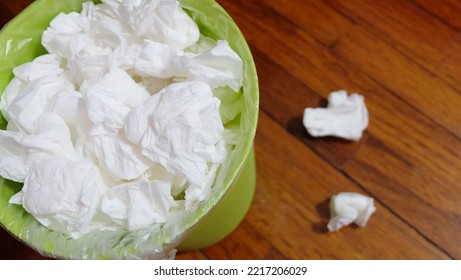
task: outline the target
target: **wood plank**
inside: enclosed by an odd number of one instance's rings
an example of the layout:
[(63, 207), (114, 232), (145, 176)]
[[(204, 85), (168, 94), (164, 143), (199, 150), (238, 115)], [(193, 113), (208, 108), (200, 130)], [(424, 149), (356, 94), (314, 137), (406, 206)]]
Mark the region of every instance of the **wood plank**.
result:
[[(460, 153), (461, 145), (459, 139), (427, 117), (419, 112), (357, 69), (351, 68), (322, 45), (289, 21), (273, 12), (267, 17), (268, 12), (263, 5), (255, 4), (250, 1), (234, 1), (225, 5), (226, 9), (236, 18), (240, 19), (239, 24), (244, 33), (253, 34), (246, 37), (252, 45), (271, 59), (280, 67), (291, 73), (314, 92), (322, 94), (333, 89), (344, 88), (353, 90), (365, 95), (370, 114), (370, 124), (368, 130), (373, 136), (389, 146), (391, 150), (413, 165), (421, 174), (425, 174), (424, 180), (415, 181), (413, 176), (393, 179), (409, 191), (422, 198), (415, 207), (424, 207), (428, 204), (438, 205), (438, 202), (443, 201), (442, 209), (436, 216), (441, 223), (448, 223), (461, 233), (461, 225), (457, 217), (451, 213), (459, 213), (459, 204), (461, 175), (458, 171), (461, 167)], [(409, 212), (391, 197), (379, 197), (384, 204), (395, 211), (409, 223), (421, 230), (424, 235), (457, 257), (461, 257), (458, 236), (424, 226), (428, 222), (423, 215), (415, 215), (414, 211)], [(300, 115), (296, 110), (302, 100), (298, 100), (279, 110), (284, 110), (287, 118), (295, 118)], [(276, 104), (281, 104), (277, 96), (272, 95), (271, 91), (261, 92), (270, 95)], [(300, 99), (305, 98), (307, 104), (310, 99), (306, 97), (310, 92), (300, 92)], [(271, 31), (271, 36), (264, 36)], [(268, 44), (272, 48), (265, 48)], [(367, 185), (362, 186), (368, 190)], [(353, 178), (354, 174), (348, 174)], [(370, 157), (370, 161), (375, 159)]]
[[(299, 80), (286, 70), (277, 65), (268, 57), (256, 48), (253, 48), (253, 56), (258, 69), (258, 75), (260, 87), (260, 103), (262, 108), (272, 117), (278, 120), (291, 134), (296, 135), (298, 139), (321, 154), (326, 160), (338, 168), (342, 168), (344, 164), (355, 152), (369, 135), (366, 131), (361, 140), (356, 142), (347, 141), (331, 137), (316, 138), (309, 135), (306, 130), (303, 124), (303, 112), (306, 107), (322, 107), (326, 106), (327, 101), (309, 88)], [(287, 113), (287, 108), (290, 108), (291, 113)]]
[(15, 14), (8, 9), (9, 8), (5, 6), (3, 2), (0, 2), (0, 28), (4, 26), (7, 22), (9, 22), (11, 18), (13, 18)]
[(1, 3), (10, 11), (15, 15), (19, 13), (23, 10), (35, 0), (17, 0), (13, 1), (7, 0), (1, 0)]
[(297, 25), (302, 29), (310, 34), (322, 44), (328, 47), (334, 45), (336, 41), (347, 35), (348, 31), (355, 23), (338, 13), (327, 4), (322, 1), (310, 0), (261, 0), (261, 10), (267, 10), (270, 6), (273, 11), (281, 14), (288, 20)]
[[(271, 246), (259, 232), (260, 231), (244, 220), (237, 228), (234, 232), (233, 232), (225, 239), (219, 243), (210, 247), (203, 249), (204, 254), (208, 257), (215, 260), (234, 259), (248, 260), (255, 259), (263, 259), (269, 253)], [(255, 197), (256, 201), (259, 197)]]
[(272, 248), (267, 255), (266, 254), (265, 260), (286, 260), (289, 259), (277, 250), (278, 249), (273, 248)]
[(440, 77), (448, 82), (456, 88), (461, 88), (461, 83), (457, 75), (461, 59), (461, 38), (458, 31), (452, 28), (439, 19), (430, 15), (426, 11), (409, 1), (391, 0), (387, 1), (359, 0), (346, 1), (330, 0), (324, 0), (333, 8), (340, 13), (361, 25), (367, 28), (374, 34), (384, 40), (407, 56), (412, 58), (426, 69), (436, 72)]
[(331, 50), (341, 59), (346, 61), (350, 65), (355, 65), (365, 73), (370, 76), (380, 84), (410, 104), (418, 109), (421, 113), (426, 115), (452, 132), (461, 138), (461, 122), (457, 121), (461, 118), (461, 99), (459, 98), (460, 92), (440, 79), (437, 73), (431, 73), (422, 68), (414, 62), (396, 51), (388, 45), (371, 36), (366, 30), (357, 27), (352, 31), (348, 37), (338, 41)]
[(0, 260), (45, 260), (50, 259), (41, 255), (29, 247), (28, 247), (21, 242), (16, 239), (0, 226)]
[[(326, 106), (326, 98), (330, 92), (344, 88), (354, 90), (351, 87), (347, 88), (345, 83), (341, 84), (325, 75), (321, 79), (325, 80), (330, 86), (319, 91), (313, 89), (317, 80), (303, 76), (302, 79), (309, 79), (309, 85), (293, 77), (293, 71), (301, 75), (305, 73), (305, 69), (315, 69), (314, 61), (309, 58), (301, 59), (299, 53), (309, 46), (309, 42), (294, 52), (285, 52), (283, 45), (276, 46), (269, 52), (258, 51), (258, 47), (267, 51), (266, 46), (274, 44), (271, 37), (264, 36), (260, 44), (255, 44), (252, 48), (260, 82), (260, 102), (262, 108), (281, 123), (293, 134), (298, 136), (300, 140), (314, 149), (332, 164), (340, 168), (357, 149), (367, 136), (366, 131), (361, 141), (357, 142), (344, 141), (336, 138), (316, 138), (309, 136), (302, 124), (303, 111), (307, 107), (321, 107)], [(242, 10), (249, 9), (258, 17), (269, 19), (278, 27), (283, 29), (285, 36), (292, 38), (299, 37), (297, 26), (293, 25), (262, 2), (255, 4), (248, 1), (243, 4)], [(247, 31), (244, 27), (245, 22), (237, 22), (242, 25), (242, 33), (248, 32), (250, 45), (254, 36), (252, 32), (259, 32), (259, 27), (255, 26)], [(335, 61), (330, 67), (346, 74), (347, 69), (342, 69)], [(286, 69), (274, 64), (273, 60), (287, 62)], [(240, 14), (233, 14), (231, 8), (224, 5), (234, 17), (241, 18)], [(290, 59), (282, 59), (281, 56), (288, 56)], [(285, 5), (280, 5), (280, 9), (284, 9)], [(316, 1), (307, 1), (311, 3)]]
[[(461, 118), (461, 101), (458, 97), (460, 92), (440, 79), (438, 72), (430, 72), (435, 69), (424, 69), (418, 64), (372, 34), (360, 24), (355, 24), (335, 11), (327, 5), (320, 6), (321, 2), (316, 1), (314, 6), (312, 1), (285, 0), (283, 6), (278, 5), (278, 1), (272, 0), (263, 0), (279, 12), (322, 43), (330, 47), (333, 53), (350, 65), (355, 65), (363, 72), (370, 76), (380, 84), (411, 104), (430, 117), (454, 133), (461, 137), (461, 123), (457, 120)], [(309, 14), (319, 14), (318, 10), (323, 11), (324, 21), (317, 18), (312, 19), (301, 13), (294, 12), (297, 8), (310, 11)], [(335, 34), (335, 37), (326, 37), (318, 31)], [(339, 23), (342, 28), (337, 28)]]
[(440, 0), (436, 1), (426, 0), (412, 0), (419, 5), (424, 8), (426, 12), (430, 13), (444, 21), (447, 24), (458, 30), (461, 30), (461, 19), (459, 15), (461, 14), (461, 8), (460, 4), (458, 0)]
[(210, 259), (201, 251), (199, 250), (195, 251), (185, 252), (178, 252), (175, 259), (178, 260), (206, 260)]
[[(345, 172), (350, 175), (360, 184), (366, 186), (369, 191), (378, 199), (393, 200), (397, 211), (406, 217), (415, 217), (420, 220), (425, 220), (425, 222), (415, 222), (419, 230), (423, 232), (430, 232), (435, 231), (439, 232), (440, 238), (433, 238), (437, 243), (447, 246), (461, 242), (461, 238), (459, 235), (459, 227), (450, 225), (454, 222), (458, 224), (461, 222), (461, 216), (458, 209), (454, 209), (446, 206), (447, 197), (442, 193), (433, 190), (439, 186), (427, 183), (434, 174), (428, 173), (393, 151), (383, 143), (378, 140), (370, 137), (367, 142), (345, 166)], [(409, 182), (413, 185), (421, 189), (418, 193), (413, 192), (411, 188), (405, 184)], [(449, 251), (458, 256), (459, 252), (458, 245), (453, 248), (449, 248)], [(458, 201), (461, 194), (458, 189), (457, 193), (452, 194)]]
[[(246, 220), (283, 255), (295, 259), (404, 259), (447, 258), (445, 254), (435, 247), (405, 223), (391, 213), (381, 204), (377, 203), (378, 211), (370, 220), (366, 228), (347, 227), (338, 232), (326, 233), (326, 225), (328, 218), (328, 200), (330, 196), (340, 191), (364, 192), (346, 177), (326, 163), (262, 112), (255, 144), (257, 154), (258, 178), (257, 197)], [(389, 244), (400, 244), (393, 247)]]

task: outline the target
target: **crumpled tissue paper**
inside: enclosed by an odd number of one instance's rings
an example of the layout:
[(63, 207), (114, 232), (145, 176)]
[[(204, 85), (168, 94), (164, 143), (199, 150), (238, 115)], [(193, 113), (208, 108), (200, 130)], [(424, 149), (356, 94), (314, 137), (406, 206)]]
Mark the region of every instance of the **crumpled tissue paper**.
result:
[(376, 210), (372, 198), (357, 193), (347, 192), (342, 192), (333, 196), (330, 201), (330, 215), (331, 217), (327, 227), (330, 231), (335, 231), (339, 229), (352, 223), (354, 223), (361, 227), (365, 227), (367, 222), (370, 217)]
[(80, 90), (82, 93), (89, 119), (93, 126), (90, 132), (90, 136), (103, 135), (110, 135), (117, 134), (123, 126), (127, 115), (136, 106), (151, 97), (146, 89), (135, 82), (128, 73), (118, 68), (114, 67), (109, 69), (107, 73), (101, 78), (95, 80), (91, 79), (87, 80), (81, 85)]
[[(14, 69), (15, 76), (0, 98), (0, 110), (8, 121), (7, 130), (0, 130), (0, 177), (24, 183), (23, 189), (10, 199), (10, 203), (20, 204), (43, 225), (55, 231), (77, 238), (96, 228), (100, 231), (117, 228), (138, 231), (146, 227), (177, 219), (171, 215), (186, 211), (191, 211), (210, 196), (212, 186), (219, 169), (233, 143), (226, 143), (220, 109), (221, 100), (242, 100), (228, 95), (237, 94), (242, 86), (243, 62), (225, 40), (214, 40), (201, 35), (197, 25), (179, 5), (177, 0), (147, 1), (129, 0), (125, 1), (103, 0), (101, 4), (84, 3), (82, 13), (59, 14), (42, 35), (42, 44), (49, 53)], [(229, 122), (242, 111), (241, 105), (225, 116)]]
[(34, 163), (46, 158), (51, 157), (60, 156), (75, 160), (76, 156), (68, 128), (63, 119), (59, 116), (53, 113), (44, 113), (36, 122), (35, 134), (27, 134), (20, 132), (0, 130), (0, 176), (18, 182), (24, 182), (26, 177)]
[(63, 91), (73, 91), (74, 87), (67, 77), (65, 72), (61, 67), (61, 60), (55, 55), (43, 55), (30, 62), (17, 67), (13, 71), (15, 76), (2, 95), (0, 101), (0, 109), (3, 115), (8, 121), (8, 130), (19, 131), (29, 133), (33, 133), (35, 125), (35, 121), (41, 115), (46, 112), (46, 107), (50, 100), (59, 93)]
[(171, 194), (171, 182), (152, 180), (154, 181), (132, 182), (116, 186), (104, 194), (101, 200), (101, 210), (119, 224), (127, 223), (128, 230), (135, 230), (146, 227), (153, 223), (162, 223), (166, 222), (168, 217), (170, 208), (174, 206), (175, 202)]
[(360, 139), (364, 130), (365, 130), (368, 125), (368, 113), (363, 96), (355, 93), (348, 96), (346, 91), (341, 90), (339, 91), (333, 92), (329, 95), (327, 108), (306, 108), (304, 114), (303, 123), (309, 134), (315, 137), (328, 136), (333, 136), (356, 141)]
[(211, 87), (203, 82), (193, 81), (191, 82), (181, 82), (172, 84), (133, 109), (127, 117), (124, 133), (129, 140), (139, 146), (142, 154), (155, 162), (159, 163), (175, 174), (185, 177), (191, 184), (200, 186), (205, 183), (206, 175), (208, 168), (208, 162), (221, 162), (226, 155), (226, 151), (222, 145), (224, 128), (220, 119), (219, 110), (220, 100), (213, 96)]
[(10, 199), (10, 203), (21, 204), (30, 213), (45, 226), (53, 230), (64, 232), (75, 233), (83, 232), (87, 229), (99, 203), (99, 194), (97, 189), (96, 174), (96, 170), (94, 165), (90, 160), (80, 161), (74, 161), (61, 157), (57, 157), (35, 162), (25, 180), (23, 190), (15, 195)]
[(182, 51), (178, 51), (170, 46), (149, 40), (145, 40), (142, 45), (142, 51), (135, 56), (134, 69), (137, 74), (141, 76), (151, 76), (161, 78), (172, 78), (201, 81), (208, 83), (213, 88), (228, 86), (234, 91), (238, 91), (242, 83), (243, 62), (238, 56), (230, 47), (227, 41), (222, 40), (218, 40), (215, 46), (205, 52), (198, 54)]

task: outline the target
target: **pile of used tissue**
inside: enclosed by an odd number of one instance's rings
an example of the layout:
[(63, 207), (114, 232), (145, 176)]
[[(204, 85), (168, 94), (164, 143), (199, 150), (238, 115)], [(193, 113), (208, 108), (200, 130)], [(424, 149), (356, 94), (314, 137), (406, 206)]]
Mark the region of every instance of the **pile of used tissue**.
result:
[(150, 225), (164, 223), (174, 215), (185, 209), (192, 209), (209, 197), (215, 176), (232, 145), (226, 140), (223, 122), (231, 118), (220, 113), (221, 97), (238, 93), (242, 84), (243, 62), (225, 41), (215, 41), (200, 34), (198, 27), (178, 4), (177, 0), (146, 1), (124, 0), (103, 0), (101, 4), (84, 3), (82, 13), (59, 14), (42, 35), (42, 44), (49, 53), (14, 69), (14, 77), (1, 96), (0, 111), (8, 121), (7, 130), (0, 130), (0, 176), (24, 184), (22, 190), (10, 199), (10, 203), (20, 204), (44, 226), (76, 238), (96, 228), (137, 230)]

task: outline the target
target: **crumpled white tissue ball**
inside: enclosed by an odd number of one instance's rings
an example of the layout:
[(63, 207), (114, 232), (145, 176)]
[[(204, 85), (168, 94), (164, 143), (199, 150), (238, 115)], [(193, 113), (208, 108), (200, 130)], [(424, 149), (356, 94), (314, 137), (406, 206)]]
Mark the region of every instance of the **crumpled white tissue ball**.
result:
[(72, 159), (77, 159), (68, 128), (63, 119), (53, 113), (45, 113), (37, 120), (33, 135), (19, 132), (0, 130), (0, 176), (18, 182), (23, 182), (32, 167), (33, 163), (48, 157), (60, 156)]
[(332, 92), (328, 98), (328, 104), (327, 108), (306, 108), (304, 114), (303, 123), (309, 134), (315, 137), (328, 136), (334, 136), (350, 140), (358, 141), (361, 137), (363, 132), (368, 125), (368, 113), (363, 96), (355, 93), (348, 96), (346, 91), (342, 90), (340, 91)]
[(191, 57), (186, 56), (182, 58), (181, 64), (179, 68), (180, 76), (184, 76), (188, 79), (202, 81), (208, 83), (213, 88), (228, 86), (234, 91), (238, 91), (242, 83), (243, 78), (242, 74), (243, 70), (243, 62), (235, 52), (230, 47), (227, 41), (218, 40), (216, 46), (204, 53)]
[(149, 40), (145, 40), (142, 45), (142, 51), (137, 54), (135, 58), (134, 67), (135, 72), (141, 76), (151, 76), (161, 78), (170, 78), (175, 77), (188, 80), (192, 80), (205, 82), (210, 85), (213, 89), (220, 87), (228, 86), (234, 91), (238, 91), (243, 81), (243, 62), (237, 54), (232, 50), (227, 41), (222, 40), (218, 40), (212, 48), (200, 54), (196, 54), (188, 52), (178, 51), (170, 46)]
[(42, 224), (51, 229), (62, 232), (78, 233), (87, 229), (99, 203), (99, 195), (97, 187), (96, 170), (94, 164), (90, 161), (74, 161), (60, 157), (35, 162), (25, 180), (23, 190), (10, 198), (10, 203), (20, 204)]
[(365, 227), (366, 224), (371, 215), (376, 211), (372, 198), (357, 193), (347, 192), (342, 192), (333, 196), (330, 201), (330, 220), (327, 227), (330, 231), (334, 231), (338, 230), (343, 227), (348, 225), (354, 223), (361, 227)]
[(179, 5), (178, 1), (173, 0), (149, 1), (130, 0), (121, 2), (119, 9), (120, 13), (120, 17), (127, 17), (129, 26), (137, 35), (162, 43), (169, 45), (179, 50), (184, 49), (194, 44), (198, 39), (200, 35), (198, 27), (195, 23)]
[(90, 141), (86, 144), (86, 148), (94, 154), (98, 160), (99, 163), (102, 168), (109, 173), (112, 178), (117, 181), (126, 180), (132, 180), (141, 176), (149, 167), (153, 165), (153, 162), (141, 154), (139, 148), (131, 144), (126, 138), (121, 135), (113, 136), (100, 135), (96, 136), (93, 136)]
[(167, 221), (169, 209), (175, 205), (175, 201), (171, 195), (171, 182), (155, 181), (132, 182), (116, 186), (104, 194), (101, 200), (101, 208), (103, 212), (117, 222), (122, 224), (126, 224), (129, 230), (134, 230), (142, 228), (154, 223), (162, 223)]
[(99, 135), (112, 135), (118, 133), (120, 129), (124, 126), (126, 116), (134, 107), (151, 97), (145, 88), (139, 85), (124, 71), (113, 66), (102, 78), (95, 80), (87, 80), (82, 84), (81, 89), (85, 103), (88, 116), (90, 121), (93, 125), (90, 135), (94, 136)]
[(63, 91), (73, 91), (75, 86), (68, 80), (65, 72), (61, 67), (61, 60), (55, 55), (48, 54), (37, 58), (33, 61), (14, 68), (15, 77), (5, 90), (0, 99), (0, 109), (2, 114), (8, 121), (8, 130), (20, 131), (29, 133), (33, 133), (36, 121), (42, 114), (46, 112), (46, 106), (53, 97)]
[(133, 109), (127, 117), (124, 131), (127, 138), (139, 146), (143, 155), (165, 167), (176, 175), (184, 176), (193, 185), (201, 185), (205, 183), (208, 166), (208, 162), (219, 162), (224, 159), (226, 153), (225, 149), (220, 149), (219, 141), (223, 141), (222, 134), (224, 130), (219, 113), (220, 100), (214, 97), (210, 86), (204, 82), (193, 81), (172, 84)]

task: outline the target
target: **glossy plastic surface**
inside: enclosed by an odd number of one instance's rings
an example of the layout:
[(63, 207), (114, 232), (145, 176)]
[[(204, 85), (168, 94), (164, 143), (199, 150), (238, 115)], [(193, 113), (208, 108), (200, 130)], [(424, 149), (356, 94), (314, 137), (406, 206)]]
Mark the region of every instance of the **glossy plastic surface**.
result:
[(251, 205), (255, 190), (256, 184), (256, 167), (254, 151), (253, 148), (250, 153), (239, 177), (236, 179), (235, 184), (222, 199), (192, 230), (177, 248), (180, 251), (190, 251), (204, 248), (214, 244), (220, 241), (226, 237), (238, 226), (245, 216)]

